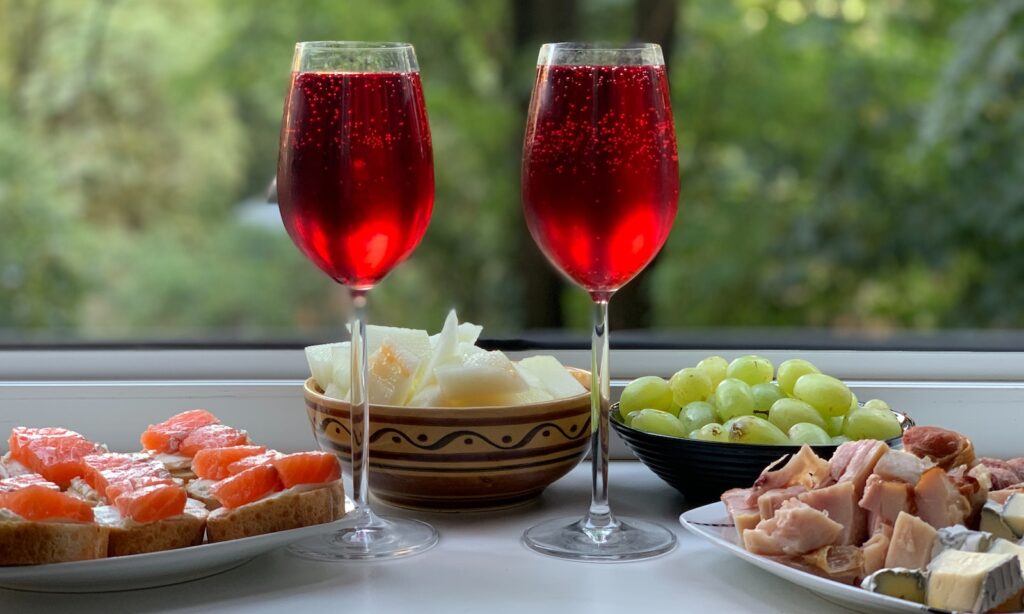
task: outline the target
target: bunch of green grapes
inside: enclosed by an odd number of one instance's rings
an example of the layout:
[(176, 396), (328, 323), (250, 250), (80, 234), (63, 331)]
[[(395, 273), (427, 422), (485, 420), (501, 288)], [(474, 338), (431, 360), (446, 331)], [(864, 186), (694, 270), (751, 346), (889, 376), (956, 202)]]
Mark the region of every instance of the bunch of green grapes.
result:
[(775, 369), (771, 361), (761, 356), (746, 355), (729, 362), (719, 355), (703, 359), (694, 367), (683, 368), (667, 380), (654, 376), (641, 377), (627, 385), (621, 395), (619, 411), (624, 423), (639, 430), (659, 434), (708, 441), (779, 445), (787, 444), (832, 445), (856, 439), (887, 440), (901, 435), (902, 429), (896, 416), (884, 401), (873, 399), (861, 405), (847, 386), (837, 378), (824, 374), (808, 360), (788, 359)]

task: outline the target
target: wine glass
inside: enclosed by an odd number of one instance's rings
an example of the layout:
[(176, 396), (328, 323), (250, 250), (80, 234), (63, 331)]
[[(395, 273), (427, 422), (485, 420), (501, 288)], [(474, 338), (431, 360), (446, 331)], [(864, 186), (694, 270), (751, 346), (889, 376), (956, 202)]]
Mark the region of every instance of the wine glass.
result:
[(612, 295), (634, 277), (655, 257), (669, 235), (677, 210), (679, 187), (677, 152), (668, 85), (661, 48), (654, 44), (614, 45), (560, 43), (542, 45), (524, 141), (522, 191), (524, 213), (531, 235), (550, 262), (573, 282), (588, 292), (593, 302), (592, 371), (591, 390), (592, 412), (592, 501), (587, 516), (549, 520), (527, 530), (522, 539), (531, 549), (559, 558), (608, 562), (642, 559), (666, 553), (676, 545), (675, 533), (657, 524), (613, 515), (609, 505), (607, 472), (609, 401), (607, 310)]
[(414, 47), (405, 43), (301, 42), (296, 45), (290, 86), (282, 121), (277, 180), (280, 212), (289, 235), (306, 257), (350, 292), (353, 309), (351, 324), (351, 456), (353, 495), (356, 505), (351, 526), (329, 536), (308, 539), (292, 545), (293, 553), (319, 560), (383, 559), (418, 553), (436, 544), (438, 533), (427, 524), (413, 520), (382, 518), (373, 513), (368, 501), (368, 439), (369, 435), (366, 344), (367, 292), (416, 248), (426, 231), (433, 207), (434, 185), (431, 139)]

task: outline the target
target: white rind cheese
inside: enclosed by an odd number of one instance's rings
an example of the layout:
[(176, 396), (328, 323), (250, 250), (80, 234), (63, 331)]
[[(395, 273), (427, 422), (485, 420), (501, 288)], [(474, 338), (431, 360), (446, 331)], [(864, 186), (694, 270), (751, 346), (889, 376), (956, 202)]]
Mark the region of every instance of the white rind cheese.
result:
[(933, 558), (937, 556), (946, 550), (956, 550), (970, 552), (988, 552), (994, 539), (993, 534), (983, 531), (973, 531), (960, 524), (938, 529), (933, 547)]
[(887, 568), (876, 571), (864, 579), (861, 585), (863, 589), (876, 593), (896, 598), (924, 604), (926, 599), (927, 576), (922, 570), (902, 568)]
[(984, 612), (999, 606), (1008, 600), (1024, 587), (1024, 581), (1017, 558), (1008, 554), (966, 552), (954, 550), (945, 550), (929, 564), (926, 605), (933, 608), (969, 612)]
[(1011, 529), (1015, 537), (1019, 539), (1024, 535), (1024, 494), (1020, 493), (1013, 493), (1006, 501), (1003, 507), (1001, 516), (1005, 525)]
[(980, 519), (980, 530), (991, 533), (996, 538), (1000, 538), (1015, 542), (1017, 538), (1012, 529), (1006, 523), (1003, 518), (1003, 513), (1004, 507), (998, 503), (990, 500), (986, 502), (982, 509)]

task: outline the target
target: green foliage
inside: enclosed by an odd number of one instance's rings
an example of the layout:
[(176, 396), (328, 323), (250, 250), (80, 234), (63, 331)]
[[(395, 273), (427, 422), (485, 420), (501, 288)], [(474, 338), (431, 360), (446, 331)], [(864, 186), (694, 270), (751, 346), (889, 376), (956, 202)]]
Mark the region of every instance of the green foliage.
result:
[[(517, 269), (520, 144), (537, 49), (532, 41), (516, 47), (511, 3), (399, 0), (366, 3), (308, 0), (292, 3), (171, 0), (159, 2), (0, 0), (0, 330), (100, 338), (152, 337), (261, 337), (305, 333), (330, 339), (340, 331), (348, 298), (301, 256), (281, 230), (241, 225), (237, 204), (262, 198), (275, 171), (281, 111), (294, 41), (327, 39), (410, 40), (417, 46), (434, 140), (437, 195), (432, 224), (421, 247), (373, 293), (370, 316), (379, 322), (436, 328), (450, 306), (497, 334), (521, 328), (523, 281), (532, 271)], [(683, 189), (678, 223), (652, 274), (657, 326), (842, 326), (861, 329), (1024, 326), (1024, 192), (1024, 104), (1024, 1), (687, 0), (681, 5), (671, 66)], [(636, 0), (580, 1), (575, 36), (591, 39), (629, 39)], [(582, 293), (566, 292), (561, 301), (570, 325), (586, 327), (590, 309)]]

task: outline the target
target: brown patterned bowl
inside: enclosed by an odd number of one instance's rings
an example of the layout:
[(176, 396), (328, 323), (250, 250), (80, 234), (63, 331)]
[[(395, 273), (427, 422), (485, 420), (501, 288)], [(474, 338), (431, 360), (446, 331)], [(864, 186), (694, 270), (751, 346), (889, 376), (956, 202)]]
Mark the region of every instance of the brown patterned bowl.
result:
[[(587, 452), (590, 432), (590, 402), (588, 393), (569, 398), (527, 405), (459, 408), (370, 406), (370, 493), (385, 503), (400, 507), (437, 511), (474, 511), (511, 507), (528, 502), (577, 465)], [(311, 377), (304, 385), (305, 406), (318, 443), (323, 450), (334, 451), (348, 470), (350, 461), (350, 404), (324, 396)], [(585, 371), (569, 369), (586, 388), (591, 376)]]

